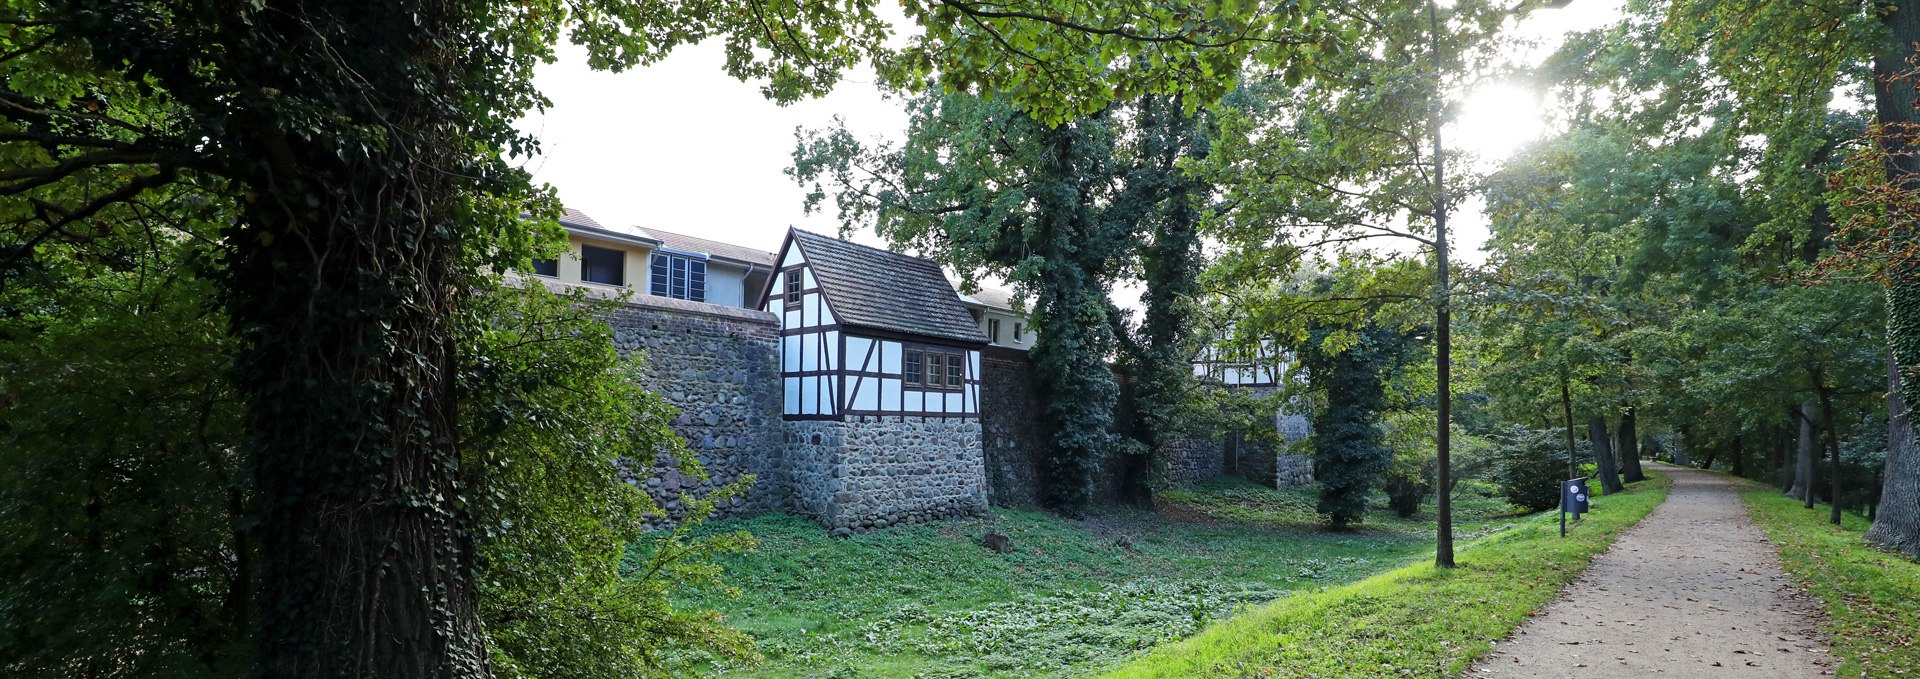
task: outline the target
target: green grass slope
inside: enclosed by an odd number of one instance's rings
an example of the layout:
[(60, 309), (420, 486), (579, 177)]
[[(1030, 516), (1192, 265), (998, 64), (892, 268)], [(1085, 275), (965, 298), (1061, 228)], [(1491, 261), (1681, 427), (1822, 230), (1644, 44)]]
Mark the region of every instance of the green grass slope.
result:
[(1586, 568), (1593, 556), (1605, 550), (1620, 533), (1638, 521), (1666, 498), (1668, 479), (1658, 474), (1620, 494), (1595, 499), (1597, 510), (1561, 539), (1555, 512), (1526, 518), (1516, 527), (1475, 540), (1456, 553), (1459, 567), (1445, 571), (1424, 563), (1404, 567), (1348, 585), (1289, 597), (1222, 621), (1185, 640), (1163, 646), (1107, 675), (1111, 677), (1291, 677), (1320, 679), (1394, 677), (1451, 677), (1466, 668)]
[[(989, 519), (899, 527), (834, 540), (806, 519), (780, 515), (715, 523), (713, 530), (749, 530), (761, 541), (757, 552), (723, 557), (727, 582), (743, 592), (737, 600), (708, 595), (682, 603), (713, 608), (758, 639), (767, 663), (757, 667), (711, 668), (728, 677), (983, 677), (1084, 676), (1111, 668), (1161, 643), (1189, 636), (1208, 623), (1298, 592), (1344, 584), (1431, 557), (1431, 515), (1406, 521), (1376, 510), (1361, 530), (1336, 535), (1320, 531), (1311, 506), (1315, 486), (1281, 492), (1243, 481), (1225, 480), (1167, 496), (1158, 513), (1114, 510), (1075, 522), (1037, 511), (997, 509)], [(1462, 531), (1483, 532), (1516, 522), (1503, 502), (1465, 491)], [(997, 555), (977, 543), (989, 528), (1011, 535), (1015, 552)]]

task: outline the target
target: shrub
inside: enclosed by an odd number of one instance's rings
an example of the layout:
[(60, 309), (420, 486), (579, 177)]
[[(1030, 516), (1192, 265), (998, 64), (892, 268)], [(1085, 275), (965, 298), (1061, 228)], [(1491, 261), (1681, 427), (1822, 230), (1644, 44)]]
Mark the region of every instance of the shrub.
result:
[(1500, 436), (1494, 480), (1502, 495), (1514, 504), (1535, 511), (1553, 508), (1559, 503), (1558, 489), (1567, 472), (1566, 454), (1563, 444), (1563, 432), (1551, 429), (1539, 430), (1516, 428)]

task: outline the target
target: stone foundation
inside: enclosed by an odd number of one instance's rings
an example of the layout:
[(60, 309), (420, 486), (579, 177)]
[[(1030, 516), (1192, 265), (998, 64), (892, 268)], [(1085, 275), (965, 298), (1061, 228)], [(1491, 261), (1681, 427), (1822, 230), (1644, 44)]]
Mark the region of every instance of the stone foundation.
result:
[(854, 416), (845, 421), (801, 420), (788, 422), (786, 453), (791, 505), (796, 512), (813, 518), (837, 533), (982, 514), (987, 506), (986, 474), (979, 422), (975, 419), (907, 416)]

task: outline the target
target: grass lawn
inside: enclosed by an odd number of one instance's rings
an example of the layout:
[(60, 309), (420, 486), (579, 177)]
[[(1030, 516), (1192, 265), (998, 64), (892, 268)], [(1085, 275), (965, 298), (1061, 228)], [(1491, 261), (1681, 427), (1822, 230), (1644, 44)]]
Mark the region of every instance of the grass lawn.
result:
[[(1225, 480), (1196, 489), (1166, 495), (1158, 513), (1112, 509), (1083, 520), (1065, 520), (1039, 511), (995, 509), (992, 518), (893, 528), (836, 541), (808, 520), (782, 515), (714, 523), (711, 530), (750, 530), (761, 542), (756, 552), (725, 557), (726, 580), (743, 592), (739, 599), (701, 598), (682, 603), (715, 608), (759, 640), (764, 666), (722, 669), (725, 676), (900, 677), (1084, 676), (1111, 668), (1158, 644), (1189, 636), (1212, 622), (1300, 591), (1324, 589), (1431, 558), (1430, 507), (1424, 520), (1399, 520), (1383, 509), (1373, 512), (1362, 529), (1338, 535), (1320, 531), (1312, 507), (1317, 486), (1279, 492), (1245, 481)], [(1503, 503), (1472, 492), (1461, 492), (1461, 532), (1477, 534), (1531, 519), (1514, 517)], [(977, 544), (989, 528), (1009, 534), (1016, 551), (1002, 556)]]
[(1558, 536), (1557, 513), (1545, 513), (1520, 520), (1516, 528), (1487, 535), (1457, 551), (1458, 568), (1442, 571), (1423, 561), (1350, 584), (1285, 598), (1210, 626), (1195, 636), (1158, 648), (1109, 674), (1113, 677), (1291, 677), (1325, 679), (1349, 677), (1452, 677), (1487, 651), (1585, 569), (1592, 558), (1665, 499), (1668, 479), (1656, 473), (1651, 480), (1633, 485), (1627, 492), (1595, 499), (1596, 512), (1577, 524), (1566, 539)]
[(1920, 677), (1920, 564), (1898, 555), (1874, 549), (1861, 537), (1870, 524), (1860, 516), (1843, 513), (1843, 526), (1828, 524), (1829, 510), (1824, 504), (1811, 511), (1771, 486), (1736, 479), (1749, 511), (1777, 548), (1787, 571), (1802, 587), (1822, 601), (1829, 617), (1822, 623), (1836, 657), (1844, 661), (1837, 674), (1843, 677)]

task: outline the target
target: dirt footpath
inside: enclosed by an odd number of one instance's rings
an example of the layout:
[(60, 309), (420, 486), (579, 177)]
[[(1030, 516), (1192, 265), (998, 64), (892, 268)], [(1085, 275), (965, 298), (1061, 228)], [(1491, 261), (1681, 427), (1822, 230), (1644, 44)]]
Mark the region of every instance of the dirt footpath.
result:
[[(1557, 599), (1496, 647), (1491, 655), (1469, 670), (1465, 677), (1562, 678), (1666, 677), (1701, 678), (1745, 677), (1783, 679), (1829, 676), (1830, 655), (1816, 630), (1819, 607), (1796, 589), (1780, 566), (1776, 551), (1752, 522), (1737, 494), (1723, 478), (1702, 471), (1661, 466), (1675, 480), (1668, 499), (1627, 532)], [(1604, 512), (1607, 498), (1597, 496), (1593, 501)]]

